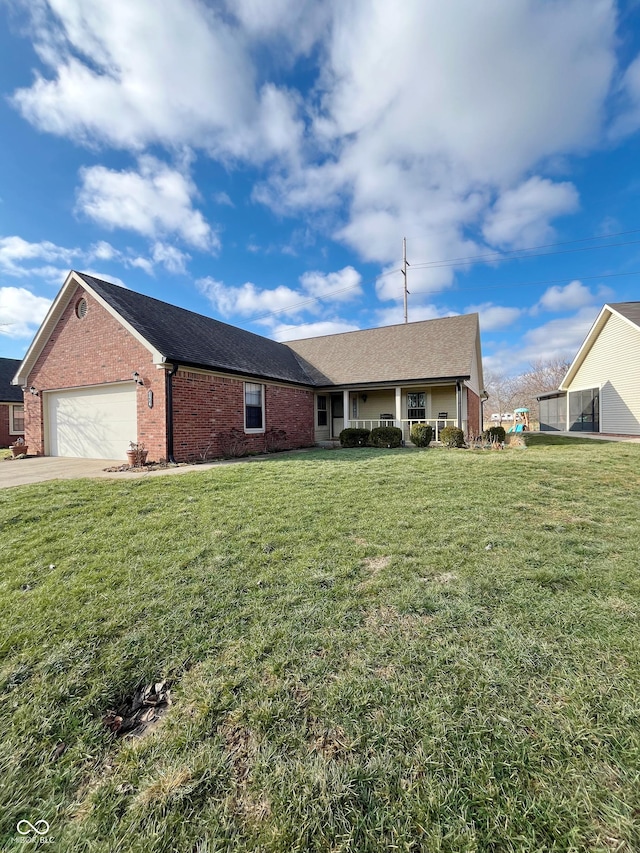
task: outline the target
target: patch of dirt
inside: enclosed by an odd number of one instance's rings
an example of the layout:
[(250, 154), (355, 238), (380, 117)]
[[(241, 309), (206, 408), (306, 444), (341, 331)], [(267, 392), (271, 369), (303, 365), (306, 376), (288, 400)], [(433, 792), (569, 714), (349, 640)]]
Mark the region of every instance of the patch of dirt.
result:
[(351, 746), (349, 742), (345, 731), (341, 726), (337, 726), (329, 728), (323, 728), (317, 718), (309, 722), (308, 733), (311, 750), (322, 755), (325, 759), (336, 760), (344, 759), (351, 750)]
[(106, 472), (147, 472), (157, 470), (163, 470), (167, 469), (187, 466), (189, 464), (197, 464), (195, 463), (171, 463), (162, 461), (160, 462), (145, 463), (144, 465), (130, 465), (127, 463), (123, 463), (122, 465), (109, 467), (102, 469)]
[(248, 780), (253, 757), (257, 749), (257, 744), (255, 736), (249, 729), (231, 722), (226, 722), (218, 727), (218, 732), (223, 738), (225, 742), (225, 750), (231, 764), (233, 778), (237, 785), (244, 785)]
[(401, 614), (394, 606), (384, 606), (377, 609), (368, 611), (365, 617), (365, 626), (381, 635), (385, 635), (392, 631), (398, 631), (409, 636), (415, 634), (417, 628), (433, 621), (434, 616), (419, 614)]
[(365, 567), (374, 573), (376, 573), (386, 568), (391, 561), (391, 557), (387, 556), (381, 556), (377, 557), (371, 557), (364, 560)]
[(445, 585), (450, 583), (458, 578), (458, 575), (454, 572), (446, 572), (441, 574), (430, 577), (425, 577), (421, 578), (421, 582), (431, 583), (435, 583)]
[(136, 797), (134, 802), (138, 805), (144, 806), (158, 802), (165, 802), (170, 799), (179, 790), (192, 781), (192, 771), (188, 768), (180, 768), (182, 769), (168, 771), (163, 773), (156, 779), (144, 788)]
[(621, 615), (633, 615), (635, 612), (634, 607), (627, 602), (620, 598), (615, 596), (611, 596), (602, 601), (602, 606), (612, 611)]
[(257, 751), (257, 741), (254, 734), (249, 729), (234, 722), (230, 718), (218, 728), (218, 732), (223, 738), (225, 742), (225, 751), (230, 762), (234, 789), (229, 795), (229, 804), (234, 813), (242, 817), (249, 822), (260, 822), (269, 816), (271, 812), (270, 803), (264, 794), (257, 795), (250, 790), (251, 776), (251, 771), (255, 755)]

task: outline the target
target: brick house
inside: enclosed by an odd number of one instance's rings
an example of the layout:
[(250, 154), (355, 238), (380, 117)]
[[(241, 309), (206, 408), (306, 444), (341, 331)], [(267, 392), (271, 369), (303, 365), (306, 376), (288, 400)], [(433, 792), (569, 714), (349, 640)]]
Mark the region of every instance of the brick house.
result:
[(345, 426), (397, 424), (408, 434), (412, 421), (432, 422), (437, 429), (451, 423), (477, 434), (481, 427), (482, 368), (477, 314), (280, 343), (81, 273), (71, 271), (15, 375), (14, 383), (23, 387), (28, 451), (42, 455), (123, 459), (130, 440), (145, 444), (150, 460), (171, 459), (182, 461), (226, 455), (238, 441), (250, 451), (310, 446), (319, 441), (334, 441)]
[(11, 383), (20, 365), (20, 360), (5, 358), (0, 358), (0, 447), (7, 447), (17, 439), (24, 436), (24, 407), (23, 394), (21, 389)]

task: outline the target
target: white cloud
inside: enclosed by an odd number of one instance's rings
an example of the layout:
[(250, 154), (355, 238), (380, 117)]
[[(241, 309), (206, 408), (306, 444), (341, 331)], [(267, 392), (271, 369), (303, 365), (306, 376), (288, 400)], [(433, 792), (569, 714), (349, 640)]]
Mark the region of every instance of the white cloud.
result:
[(359, 327), (349, 322), (336, 319), (303, 324), (295, 326), (277, 325), (272, 330), (271, 336), (278, 341), (289, 341), (323, 336), (358, 330)]
[(175, 234), (197, 249), (214, 251), (218, 249), (220, 244), (218, 236), (204, 218), (201, 212), (193, 208), (193, 200), (197, 193), (196, 187), (188, 177), (151, 156), (139, 157), (139, 171), (114, 171), (101, 166), (86, 168), (81, 171), (82, 185), (78, 193), (78, 207), (90, 219), (109, 229), (122, 228), (129, 229), (152, 238), (164, 235)]
[(637, 131), (640, 126), (640, 54), (627, 68), (621, 80), (619, 91), (619, 112), (614, 121), (611, 128), (611, 137), (616, 140)]
[(304, 291), (310, 295), (320, 297), (330, 297), (334, 302), (348, 301), (362, 295), (361, 276), (352, 266), (348, 266), (339, 271), (326, 274), (317, 271), (305, 272), (300, 278), (300, 282)]
[[(446, 309), (440, 308), (433, 304), (413, 305), (409, 303), (408, 310), (408, 322), (416, 322), (424, 320), (438, 319), (444, 317), (453, 316), (458, 312), (451, 312)], [(379, 324), (383, 326), (400, 324), (404, 322), (404, 310), (403, 305), (394, 305), (396, 306), (377, 310), (376, 315)]]
[(37, 296), (25, 288), (8, 286), (9, 287), (0, 287), (0, 334), (13, 338), (31, 338), (44, 318), (53, 300)]
[(468, 306), (465, 312), (470, 313), (476, 312), (479, 314), (481, 331), (486, 332), (491, 331), (509, 326), (519, 318), (523, 313), (522, 309), (514, 307), (495, 305), (491, 303), (483, 303), (483, 304)]
[(214, 194), (213, 197), (214, 202), (220, 205), (224, 206), (235, 207), (235, 206), (229, 195), (226, 192), (222, 191)]
[(533, 310), (540, 308), (548, 311), (555, 312), (572, 311), (593, 304), (594, 297), (589, 288), (587, 287), (578, 280), (574, 280), (565, 286), (553, 286), (547, 289)]
[(60, 263), (67, 267), (71, 267), (73, 260), (81, 253), (76, 249), (70, 249), (58, 246), (48, 241), (33, 243), (14, 235), (15, 236), (0, 237), (0, 271), (5, 274), (16, 277), (25, 277), (35, 275), (45, 278), (58, 274), (58, 268), (48, 265), (41, 267), (35, 267), (31, 264), (36, 261), (45, 262), (49, 264)]
[[(403, 235), (409, 240), (410, 259), (417, 263), (482, 253), (479, 234), (501, 246), (521, 246), (548, 233), (553, 218), (576, 210), (577, 194), (571, 183), (551, 182), (544, 173), (568, 155), (585, 152), (602, 141), (604, 112), (616, 68), (616, 5), (614, 0), (592, 0), (586, 15), (583, 0), (536, 3), (531, 0), (458, 0), (457, 4), (425, 0), (349, 0), (271, 0), (229, 0), (216, 4), (188, 0), (163, 5), (161, 16), (152, 0), (34, 0), (22, 2), (34, 12), (30, 28), (47, 72), (14, 94), (14, 103), (38, 128), (78, 140), (142, 151), (155, 144), (170, 150), (203, 150), (229, 168), (246, 162), (269, 166), (252, 197), (280, 213), (315, 215), (314, 223), (357, 252), (362, 259), (388, 267), (398, 262)], [(185, 218), (167, 223), (144, 208), (125, 206), (125, 224), (155, 239), (174, 232), (194, 246), (215, 242), (186, 188)], [(111, 196), (137, 199), (135, 172), (114, 173), (97, 166), (99, 198), (94, 214), (109, 228), (118, 225)], [(416, 270), (412, 281), (423, 293), (451, 285), (456, 265)], [(281, 84), (301, 54), (312, 58), (300, 92)], [(624, 78), (625, 97), (634, 105), (638, 73), (633, 62)], [(386, 282), (377, 290), (381, 299), (397, 299), (397, 292)]]
[(600, 309), (592, 306), (584, 306), (573, 316), (553, 320), (528, 331), (522, 338), (522, 346), (518, 348), (517, 355), (520, 363), (530, 363), (540, 360), (544, 360), (566, 358), (572, 360), (593, 324)]
[(288, 148), (298, 132), (295, 128), (295, 99), (269, 85), (259, 89), (244, 29), (211, 5), (192, 0), (163, 4), (161, 15), (154, 0), (74, 0), (51, 0), (45, 2), (22, 3), (31, 16), (31, 31), (40, 57), (50, 70), (50, 77), (37, 73), (33, 85), (15, 91), (13, 100), (24, 116), (40, 129), (80, 141), (140, 150), (155, 143), (174, 148), (185, 144), (200, 146), (217, 156), (248, 157), (260, 161)]
[[(265, 313), (277, 313), (282, 316), (299, 316), (302, 311), (318, 312), (322, 302), (343, 302), (362, 294), (360, 274), (352, 267), (348, 266), (339, 271), (325, 274), (318, 271), (308, 271), (300, 277), (301, 289), (297, 290), (281, 285), (272, 289), (262, 289), (249, 281), (238, 287), (230, 286), (210, 277), (204, 278), (196, 282), (199, 289), (209, 300), (215, 308), (227, 318), (239, 313), (243, 317)], [(261, 320), (267, 325), (273, 325), (274, 321), (272, 317), (266, 317)]]
[(156, 242), (152, 248), (152, 256), (155, 263), (161, 263), (170, 272), (176, 274), (186, 274), (186, 263), (190, 260), (190, 256), (173, 246), (160, 242)]
[(90, 257), (103, 261), (107, 261), (119, 258), (120, 252), (112, 246), (109, 242), (102, 240), (90, 247)]
[(502, 193), (491, 210), (487, 214), (483, 228), (483, 235), (489, 244), (510, 249), (520, 249), (535, 245), (551, 238), (554, 232), (549, 222), (553, 218), (575, 212), (579, 206), (579, 198), (576, 188), (569, 182), (557, 183), (538, 177), (533, 177), (518, 186)]
[(253, 283), (248, 282), (239, 287), (233, 287), (209, 277), (196, 281), (199, 290), (223, 316), (230, 317), (236, 314), (246, 317), (260, 313), (279, 311), (286, 315), (299, 313), (299, 309), (291, 309), (291, 305), (300, 301), (301, 294), (283, 285), (270, 290), (257, 288)]

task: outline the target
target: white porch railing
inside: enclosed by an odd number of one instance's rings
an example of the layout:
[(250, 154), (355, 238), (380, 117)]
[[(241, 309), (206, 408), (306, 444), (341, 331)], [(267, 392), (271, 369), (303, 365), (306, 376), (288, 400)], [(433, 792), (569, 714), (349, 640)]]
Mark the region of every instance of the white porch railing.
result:
[[(351, 419), (349, 425), (354, 428), (366, 429), (371, 430), (378, 427), (395, 426), (402, 429), (405, 442), (410, 443), (410, 434), (412, 426), (418, 423), (432, 425), (434, 432), (434, 440), (439, 441), (439, 431), (447, 426), (457, 426), (457, 420), (453, 418), (444, 419), (440, 418), (424, 418), (422, 419), (382, 420), (378, 419)], [(463, 420), (462, 428), (466, 435), (466, 424)]]

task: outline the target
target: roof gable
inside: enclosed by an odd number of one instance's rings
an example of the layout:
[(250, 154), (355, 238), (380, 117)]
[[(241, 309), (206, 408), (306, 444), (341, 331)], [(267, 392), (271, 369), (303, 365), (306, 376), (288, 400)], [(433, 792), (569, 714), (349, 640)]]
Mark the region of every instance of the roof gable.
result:
[(624, 321), (640, 331), (640, 302), (625, 302), (623, 303), (613, 303), (604, 305), (577, 353), (560, 385), (560, 390), (567, 390), (607, 322), (612, 315), (616, 315)]
[(325, 336), (292, 341), (286, 344), (310, 365), (314, 382), (319, 385), (342, 385), (434, 379), (468, 378), (472, 376), (473, 363), (479, 348), (479, 325), (477, 313)]
[(283, 344), (211, 318), (103, 281), (79, 272), (78, 277), (106, 302), (162, 356), (164, 361), (308, 385), (313, 383), (295, 355)]
[(309, 386), (320, 386), (412, 381), (468, 379), (474, 375), (474, 363), (482, 381), (478, 314), (471, 314), (325, 336), (281, 343), (85, 274), (71, 271), (52, 305), (17, 372), (14, 382), (24, 385), (32, 368), (78, 286), (83, 287), (140, 342), (149, 349), (156, 364), (169, 363)]

